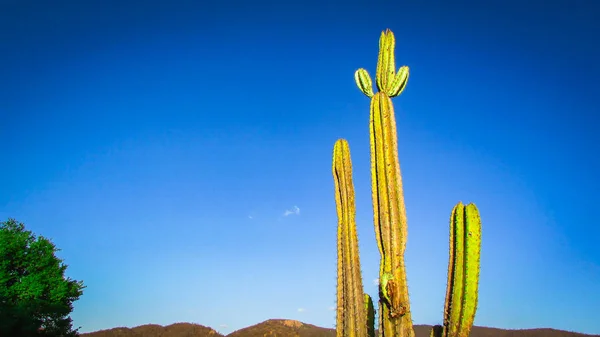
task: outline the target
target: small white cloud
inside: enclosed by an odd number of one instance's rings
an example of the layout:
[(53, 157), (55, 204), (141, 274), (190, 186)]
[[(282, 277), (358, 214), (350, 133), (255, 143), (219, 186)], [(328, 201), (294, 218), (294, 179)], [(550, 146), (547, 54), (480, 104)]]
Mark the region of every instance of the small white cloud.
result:
[(286, 216), (293, 215), (291, 214), (298, 215), (300, 214), (300, 209), (296, 206), (295, 206), (290, 210), (286, 210), (283, 215)]
[(373, 284), (376, 286), (380, 285), (379, 284), (379, 278), (377, 278), (373, 280)]
[(327, 309), (331, 311), (333, 311), (337, 309), (333, 306), (331, 306)]
[(218, 326), (221, 328), (228, 328), (228, 325), (226, 324), (222, 324)]
[(253, 216), (249, 215), (248, 217), (249, 219), (253, 219)]
[(303, 308), (298, 308), (297, 311), (300, 312), (304, 312), (307, 311)]

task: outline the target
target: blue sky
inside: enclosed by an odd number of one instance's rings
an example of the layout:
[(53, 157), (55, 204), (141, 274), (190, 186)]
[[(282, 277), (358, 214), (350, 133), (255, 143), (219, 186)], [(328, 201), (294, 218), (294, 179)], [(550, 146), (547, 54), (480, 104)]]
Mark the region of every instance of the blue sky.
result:
[(5, 1), (0, 2), (0, 152), (3, 163), (0, 174), (0, 218), (15, 217), (34, 232), (52, 238), (69, 267), (68, 275), (88, 285), (71, 316), (82, 332), (152, 323), (196, 322), (226, 333), (271, 318), (287, 318), (327, 327), (334, 325), (336, 224), (331, 158), (334, 141), (343, 137), (349, 141), (353, 160), (361, 259), (366, 291), (375, 297), (379, 256), (374, 237), (370, 191), (368, 118), (369, 101), (354, 84), (353, 73), (360, 66), (374, 74), (380, 32), (388, 27), (397, 35), (396, 64), (410, 66), (411, 76), (404, 94), (394, 99), (409, 226), (406, 260), (414, 323), (441, 323), (446, 279), (449, 214), (456, 202), (476, 202), (484, 219), (479, 306), (475, 324), (505, 328), (548, 327), (600, 334), (597, 311), (600, 306), (600, 264), (598, 200), (600, 161), (598, 85), (600, 50), (600, 5), (591, 0), (454, 2), (453, 7), (440, 0), (421, 5), (388, 1), (336, 2), (132, 1)]

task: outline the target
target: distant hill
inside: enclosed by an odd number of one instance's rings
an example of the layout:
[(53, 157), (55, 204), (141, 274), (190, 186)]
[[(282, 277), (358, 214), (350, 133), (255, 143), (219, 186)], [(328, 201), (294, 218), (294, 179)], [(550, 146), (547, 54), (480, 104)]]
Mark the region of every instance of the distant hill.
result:
[[(144, 325), (133, 328), (126, 328), (122, 327), (81, 334), (82, 337), (210, 337), (225, 337), (213, 329), (201, 325), (185, 323), (177, 323), (168, 326), (152, 325)], [(312, 325), (293, 320), (277, 319), (271, 319), (264, 322), (238, 330), (226, 336), (229, 337), (335, 337), (335, 330)], [(470, 337), (600, 337), (600, 335), (589, 335), (553, 329), (540, 329), (510, 330), (482, 327), (474, 327), (471, 332)], [(431, 326), (423, 325), (414, 325), (416, 337), (428, 337)]]
[(285, 337), (289, 336), (298, 337), (335, 337), (335, 330), (319, 327), (293, 320), (275, 319), (271, 319), (264, 322), (238, 330), (226, 336), (229, 337)]
[[(565, 331), (552, 329), (542, 328), (533, 329), (513, 330), (484, 327), (478, 327), (476, 326), (471, 329), (470, 337), (600, 337), (600, 335), (591, 335)], [(431, 326), (423, 325), (414, 325), (415, 333), (416, 337), (429, 337)]]
[(214, 329), (200, 325), (187, 323), (177, 323), (168, 326), (164, 326), (152, 324), (144, 325), (132, 328), (127, 328), (121, 327), (89, 333), (85, 333), (79, 334), (83, 337), (223, 337), (223, 335), (218, 333)]

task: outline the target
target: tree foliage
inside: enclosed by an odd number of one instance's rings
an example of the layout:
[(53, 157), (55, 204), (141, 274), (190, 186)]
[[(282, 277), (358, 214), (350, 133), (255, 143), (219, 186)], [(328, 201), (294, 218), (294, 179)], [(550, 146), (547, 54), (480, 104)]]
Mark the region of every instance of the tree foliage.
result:
[(67, 267), (55, 254), (58, 250), (50, 240), (41, 236), (35, 236), (31, 231), (27, 231), (23, 223), (18, 222), (13, 219), (0, 223), (0, 336), (26, 337), (33, 336), (64, 337), (78, 336), (77, 329), (73, 329), (71, 319), (69, 315), (73, 309), (73, 302), (79, 299), (85, 287), (82, 282), (65, 277), (65, 271)]

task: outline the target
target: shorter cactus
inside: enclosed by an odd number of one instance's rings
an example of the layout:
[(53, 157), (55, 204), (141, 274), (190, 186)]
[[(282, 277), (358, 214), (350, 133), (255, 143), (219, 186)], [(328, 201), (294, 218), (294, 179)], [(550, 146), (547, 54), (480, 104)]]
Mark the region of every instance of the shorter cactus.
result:
[(333, 167), (333, 172), (335, 187), (336, 204), (338, 220), (337, 245), (338, 249), (336, 330), (337, 337), (367, 337), (369, 331), (374, 330), (367, 327), (369, 304), (372, 309), (372, 301), (363, 291), (355, 218), (355, 210), (354, 189), (352, 179), (352, 169), (349, 145), (346, 140), (340, 139), (334, 144)]
[(365, 294), (365, 305), (367, 317), (367, 336), (370, 337), (375, 337), (375, 311), (372, 299), (368, 294)]
[(450, 222), (450, 245), (448, 271), (448, 279), (444, 312), (444, 318), (443, 327), (437, 326), (432, 329), (431, 337), (468, 337), (473, 325), (478, 301), (478, 285), (480, 265), (481, 233), (481, 221), (477, 207), (473, 204), (463, 205), (460, 201), (452, 211)]

